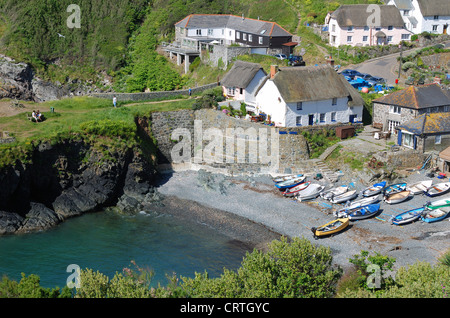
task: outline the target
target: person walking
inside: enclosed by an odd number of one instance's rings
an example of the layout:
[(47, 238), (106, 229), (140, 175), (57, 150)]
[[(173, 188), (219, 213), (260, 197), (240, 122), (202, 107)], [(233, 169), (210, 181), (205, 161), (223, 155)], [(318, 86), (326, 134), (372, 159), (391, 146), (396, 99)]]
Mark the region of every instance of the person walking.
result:
[(117, 99), (115, 95), (113, 98), (113, 105), (116, 109), (117, 105)]
[(189, 97), (193, 96), (192, 95), (192, 90), (193, 89), (189, 88)]

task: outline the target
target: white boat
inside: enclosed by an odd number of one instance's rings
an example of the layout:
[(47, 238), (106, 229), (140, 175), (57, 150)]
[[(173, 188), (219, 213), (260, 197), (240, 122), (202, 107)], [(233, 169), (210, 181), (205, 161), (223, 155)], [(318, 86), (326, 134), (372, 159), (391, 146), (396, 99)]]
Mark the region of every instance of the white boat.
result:
[(286, 189), (291, 188), (300, 184), (304, 182), (306, 178), (305, 176), (300, 176), (302, 177), (299, 177), (288, 180), (281, 182), (275, 184), (275, 186), (281, 190), (285, 190)]
[(309, 181), (300, 184), (292, 188), (288, 188), (284, 193), (283, 191), (283, 195), (287, 197), (291, 197), (297, 195), (302, 191), (308, 187), (311, 183), (311, 181)]
[(429, 188), (430, 188), (433, 182), (433, 180), (425, 180), (413, 184), (407, 187), (406, 189), (411, 191), (414, 194), (420, 194), (424, 192)]
[(448, 207), (442, 207), (438, 209), (430, 211), (428, 211), (425, 213), (421, 215), (421, 219), (426, 222), (429, 223), (437, 222), (438, 221), (442, 220), (448, 216), (450, 212), (450, 207), (446, 206)]
[(384, 197), (384, 201), (389, 204), (394, 204), (402, 202), (409, 198), (410, 194), (411, 196), (411, 191), (407, 190), (403, 190), (405, 191), (402, 191), (388, 195)]
[(330, 202), (335, 204), (349, 201), (354, 199), (358, 196), (358, 192), (355, 190), (351, 190), (339, 195), (332, 196), (330, 199)]
[(332, 197), (335, 196), (340, 195), (348, 191), (348, 186), (344, 185), (343, 185), (325, 191), (320, 194), (321, 198), (328, 200)]
[(351, 209), (368, 205), (373, 204), (379, 201), (380, 201), (379, 196), (379, 195), (375, 196), (372, 196), (363, 198), (352, 202), (345, 206), (345, 208), (350, 209)]
[(438, 209), (444, 207), (450, 206), (450, 197), (445, 197), (447, 198), (442, 198), (442, 199), (431, 202), (426, 203), (425, 205), (428, 210), (433, 210)]
[(313, 199), (317, 197), (322, 192), (325, 187), (325, 186), (318, 184), (310, 184), (306, 189), (302, 191), (298, 194), (297, 198), (299, 201), (303, 201)]
[(386, 181), (382, 181), (382, 182), (377, 183), (361, 191), (362, 196), (367, 197), (378, 195), (383, 190), (386, 185)]
[(442, 182), (444, 183), (439, 183), (428, 188), (424, 193), (428, 196), (432, 197), (434, 196), (441, 195), (450, 191), (450, 182)]
[(272, 179), (274, 183), (282, 182), (294, 179), (303, 176), (303, 174), (290, 174), (292, 175), (287, 175), (276, 177)]

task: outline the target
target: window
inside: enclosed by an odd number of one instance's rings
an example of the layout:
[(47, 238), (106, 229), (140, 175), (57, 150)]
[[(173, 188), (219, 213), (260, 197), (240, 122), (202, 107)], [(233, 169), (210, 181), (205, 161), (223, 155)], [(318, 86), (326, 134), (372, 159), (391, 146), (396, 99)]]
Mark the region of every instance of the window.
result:
[(240, 39), (240, 32), (236, 32), (236, 39)]
[(393, 30), (393, 26), (388, 26), (388, 30)]
[(332, 105), (337, 105), (337, 98), (333, 98), (332, 101)]
[(432, 31), (437, 31), (438, 29), (438, 25), (433, 25), (432, 27)]
[(208, 36), (212, 36), (213, 34), (213, 29), (208, 29)]
[(331, 41), (333, 44), (336, 43), (336, 36), (332, 36)]
[(259, 37), (259, 44), (263, 44), (263, 37)]
[(301, 119), (302, 121), (302, 116), (297, 116), (296, 119), (296, 126), (302, 126)]
[(367, 26), (365, 26), (364, 29), (364, 31), (369, 31), (369, 27)]
[(393, 37), (392, 36), (388, 36), (387, 38), (387, 42), (392, 42)]
[(348, 32), (352, 32), (353, 30), (353, 26), (348, 26), (347, 30)]
[(243, 33), (243, 40), (246, 41), (247, 39), (247, 34), (245, 33)]
[(363, 42), (367, 42), (368, 40), (368, 36), (363, 36)]
[(202, 30), (201, 29), (197, 29), (196, 31), (196, 35), (202, 35)]
[(401, 39), (404, 40), (409, 40), (410, 39), (410, 35), (408, 34), (402, 34)]
[(334, 122), (336, 121), (336, 112), (332, 112), (331, 115), (331, 121)]
[(435, 15), (434, 18), (434, 20), (439, 20), (439, 16), (437, 15)]
[(412, 134), (407, 133), (403, 133), (404, 136), (403, 145), (407, 147), (412, 148), (414, 147), (414, 135)]
[(335, 32), (336, 30), (336, 26), (334, 23), (332, 26), (332, 32)]
[(302, 110), (302, 102), (297, 102), (297, 110)]
[(320, 116), (320, 122), (323, 123), (325, 122), (325, 113), (321, 113)]
[(248, 37), (249, 42), (252, 42), (253, 41), (252, 36), (250, 33)]
[(401, 107), (397, 106), (390, 106), (390, 113), (399, 114), (401, 113)]
[(437, 145), (441, 144), (441, 135), (436, 135), (435, 138), (435, 144)]
[(382, 29), (380, 27), (376, 27), (375, 29), (376, 31), (380, 31)]
[(234, 96), (235, 94), (235, 87), (228, 87), (227, 90), (227, 95), (230, 96)]
[(347, 42), (352, 42), (352, 36), (347, 36)]
[(409, 10), (404, 10), (403, 13), (404, 16), (409, 16), (410, 12)]

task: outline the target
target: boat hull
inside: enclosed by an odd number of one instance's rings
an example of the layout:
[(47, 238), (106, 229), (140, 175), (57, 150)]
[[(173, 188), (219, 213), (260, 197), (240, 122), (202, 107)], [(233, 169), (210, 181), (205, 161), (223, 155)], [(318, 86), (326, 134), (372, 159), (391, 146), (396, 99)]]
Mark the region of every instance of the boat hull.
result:
[(337, 204), (340, 203), (355, 199), (358, 195), (357, 191), (356, 190), (352, 190), (341, 195), (335, 196), (330, 199), (330, 202), (333, 203)]
[(427, 181), (423, 181), (410, 185), (412, 186), (408, 186), (406, 189), (410, 191), (414, 194), (421, 194), (427, 191), (427, 189), (431, 187), (433, 181), (431, 180), (425, 180)]
[(386, 184), (386, 183), (384, 180), (383, 182), (377, 183), (361, 191), (361, 195), (365, 197), (369, 197), (374, 196), (380, 194), (383, 190)]
[(275, 184), (275, 185), (278, 189), (283, 190), (291, 188), (296, 186), (304, 182), (306, 178), (307, 177), (302, 176), (294, 179), (278, 183)]
[(286, 181), (301, 177), (304, 175), (302, 174), (291, 174), (293, 175), (289, 175), (273, 178), (273, 182), (277, 183)]
[(450, 207), (445, 207), (435, 210), (429, 211), (421, 216), (421, 218), (424, 222), (431, 223), (437, 222), (442, 220), (446, 218), (449, 215), (450, 211)]
[(384, 196), (386, 196), (403, 191), (406, 189), (407, 185), (406, 183), (399, 183), (397, 184), (389, 185), (389, 186), (385, 188), (383, 192)]
[(432, 197), (438, 196), (449, 192), (450, 190), (450, 182), (445, 182), (447, 183), (442, 183), (436, 184), (436, 185), (431, 187), (424, 192), (427, 196)]
[(425, 207), (421, 207), (416, 209), (410, 210), (399, 214), (391, 219), (391, 223), (395, 225), (401, 225), (413, 222), (419, 219), (424, 212), (425, 211)]
[(300, 201), (304, 201), (313, 199), (317, 197), (318, 197), (321, 192), (325, 187), (321, 185), (317, 184), (313, 184), (312, 186), (311, 184), (308, 188), (301, 192), (300, 193), (297, 197), (298, 200)]
[(396, 204), (402, 202), (406, 200), (410, 197), (411, 193), (409, 190), (404, 190), (406, 191), (403, 191), (391, 194), (392, 195), (385, 196), (384, 201), (389, 204)]
[(344, 230), (349, 224), (349, 219), (347, 218), (339, 218), (319, 227), (315, 227), (311, 228), (311, 232), (312, 231), (315, 238), (324, 237), (332, 235), (340, 232)]
[(380, 209), (380, 204), (370, 204), (372, 205), (365, 206), (354, 210), (348, 214), (349, 221), (353, 221), (365, 219), (375, 216), (379, 211)]
[(309, 181), (300, 184), (292, 188), (287, 189), (284, 193), (283, 191), (283, 195), (287, 197), (292, 197), (297, 195), (302, 191), (306, 189), (311, 183), (311, 181)]

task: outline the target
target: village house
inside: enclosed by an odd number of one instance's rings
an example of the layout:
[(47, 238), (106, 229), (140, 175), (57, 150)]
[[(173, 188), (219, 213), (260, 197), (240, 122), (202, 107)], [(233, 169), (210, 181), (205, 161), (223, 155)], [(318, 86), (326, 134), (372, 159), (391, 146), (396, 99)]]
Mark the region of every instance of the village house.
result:
[(445, 113), (450, 112), (450, 91), (442, 89), (438, 84), (429, 84), (418, 86), (411, 86), (402, 90), (394, 92), (374, 100), (373, 103), (373, 126), (384, 131), (389, 131), (396, 134), (396, 127), (420, 116), (423, 114), (438, 113)]
[(342, 5), (327, 17), (329, 34), (329, 44), (336, 47), (341, 45), (362, 46), (368, 46), (394, 44), (398, 44), (402, 41), (410, 41), (411, 32), (404, 28), (404, 22), (399, 10), (393, 5), (380, 5), (380, 14), (379, 25), (375, 26), (369, 24), (378, 22), (376, 20), (372, 21), (372, 17), (373, 11), (369, 10), (369, 5), (361, 4), (356, 5)]
[(447, 34), (450, 21), (450, 4), (448, 0), (391, 0), (387, 3), (390, 5), (394, 5), (399, 9), (405, 24), (406, 29), (415, 34), (419, 34), (425, 32), (436, 34)]
[(256, 92), (257, 114), (264, 114), (278, 127), (295, 127), (313, 125), (321, 125), (343, 123), (353, 123), (362, 121), (363, 107), (364, 102), (360, 94), (340, 75), (329, 65), (298, 67), (280, 67), (273, 65), (270, 72)]
[(235, 101), (245, 103), (247, 106), (247, 110), (252, 111), (256, 111), (256, 99), (255, 95), (257, 89), (265, 78), (267, 74), (260, 64), (237, 60), (229, 71), (221, 81), (224, 96)]
[(225, 67), (234, 57), (244, 54), (263, 54), (272, 55), (280, 53), (288, 55), (292, 53), (294, 48), (298, 43), (293, 41), (293, 35), (276, 23), (257, 19), (253, 19), (242, 16), (215, 14), (191, 14), (175, 24), (175, 42), (165, 48), (171, 57), (176, 56), (178, 64), (185, 63), (185, 65), (189, 65), (191, 59), (199, 56), (203, 60), (207, 60), (216, 66), (221, 65)]

